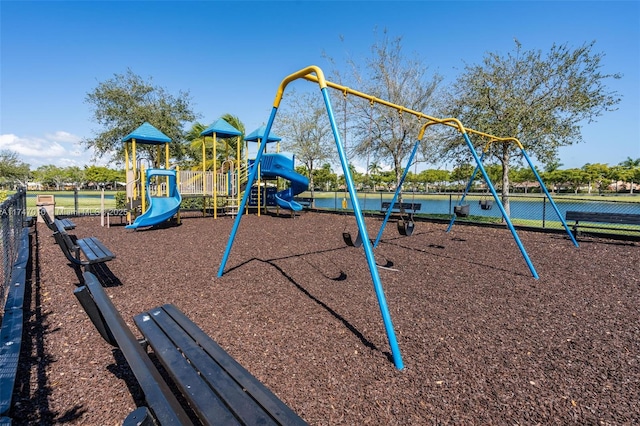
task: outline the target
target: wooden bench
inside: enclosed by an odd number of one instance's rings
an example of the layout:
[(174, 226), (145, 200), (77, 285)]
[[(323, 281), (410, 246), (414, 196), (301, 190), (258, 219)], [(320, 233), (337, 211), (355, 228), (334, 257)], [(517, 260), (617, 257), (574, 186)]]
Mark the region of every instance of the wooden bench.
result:
[[(612, 224), (640, 225), (640, 214), (611, 213), (601, 212), (566, 211), (566, 221), (575, 221), (572, 229), (575, 236), (578, 235), (579, 222), (605, 223)], [(579, 225), (588, 228), (595, 228), (592, 226)], [(640, 231), (640, 229), (629, 229), (632, 231)], [(603, 228), (606, 229), (614, 229), (612, 228)]]
[(0, 331), (0, 424), (11, 424), (11, 418), (9, 417), (19, 361), (22, 340), (24, 319), (24, 299), (27, 282), (27, 273), (30, 256), (29, 228), (25, 228), (21, 231), (17, 258), (12, 266), (7, 297), (5, 303)]
[(116, 257), (104, 244), (95, 237), (90, 237), (79, 239), (75, 239), (65, 231), (63, 221), (56, 219), (54, 221), (54, 232), (53, 236), (68, 260), (73, 264), (79, 266), (84, 266), (86, 270), (92, 270), (93, 265), (101, 264), (113, 259)]
[[(40, 207), (39, 211), (42, 218), (47, 227), (54, 232), (56, 231), (55, 226), (52, 219), (45, 207)], [(71, 230), (76, 228), (76, 224), (69, 219), (58, 219), (63, 225), (65, 230)]]
[[(144, 393), (147, 406), (133, 411), (125, 420), (124, 424), (191, 424), (189, 412), (205, 424), (282, 425), (302, 425), (306, 424), (301, 418), (235, 360), (176, 307), (169, 304), (152, 309), (135, 316), (134, 320), (143, 337), (139, 342), (132, 333), (95, 276), (89, 272), (85, 272), (85, 285), (77, 288), (74, 293), (103, 338), (121, 351)], [(168, 380), (158, 370), (147, 352), (150, 347), (167, 374)], [(171, 391), (170, 383), (181, 393), (179, 397)], [(179, 404), (179, 400), (186, 401), (185, 405)]]
[[(392, 209), (394, 211), (406, 211), (411, 210), (414, 212), (421, 210), (421, 203), (395, 202)], [(381, 212), (386, 214), (391, 204), (391, 202), (381, 202)]]

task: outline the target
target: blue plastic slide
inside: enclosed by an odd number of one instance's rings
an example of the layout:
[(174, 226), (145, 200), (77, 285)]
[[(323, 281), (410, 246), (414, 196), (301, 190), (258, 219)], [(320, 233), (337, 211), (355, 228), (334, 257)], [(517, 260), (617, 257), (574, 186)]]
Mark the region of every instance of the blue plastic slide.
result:
[[(137, 217), (133, 223), (124, 227), (128, 229), (135, 229), (142, 227), (157, 225), (170, 219), (178, 212), (182, 198), (177, 188), (176, 175), (176, 170), (156, 169), (147, 169), (146, 174), (147, 196), (149, 203), (147, 211), (143, 214)], [(149, 196), (149, 183), (152, 176), (168, 176), (168, 196)]]
[(267, 177), (281, 177), (290, 181), (292, 185), (288, 188), (275, 194), (276, 202), (280, 208), (296, 211), (300, 211), (304, 208), (292, 198), (297, 195), (307, 190), (309, 185), (308, 178), (294, 171), (294, 159), (281, 154), (263, 154), (260, 167), (261, 176)]

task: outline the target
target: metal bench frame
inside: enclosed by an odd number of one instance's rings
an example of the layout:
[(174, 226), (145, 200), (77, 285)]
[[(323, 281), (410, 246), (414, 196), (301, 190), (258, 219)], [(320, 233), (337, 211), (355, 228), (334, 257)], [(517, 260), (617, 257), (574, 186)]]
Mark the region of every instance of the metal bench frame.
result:
[(53, 221), (55, 230), (53, 236), (68, 260), (73, 264), (80, 267), (84, 266), (86, 270), (91, 271), (94, 265), (101, 264), (113, 259), (116, 257), (106, 246), (95, 237), (89, 237), (75, 240), (65, 231), (63, 223), (57, 219)]
[[(167, 304), (142, 313), (133, 318), (144, 338), (137, 340), (122, 318), (96, 277), (89, 272), (85, 272), (85, 285), (76, 289), (74, 293), (101, 335), (108, 343), (119, 348), (143, 390), (148, 407), (141, 407), (132, 411), (123, 424), (192, 424), (187, 412), (193, 412), (203, 424), (305, 425), (304, 421), (264, 385), (255, 378), (175, 306)], [(153, 349), (154, 356), (160, 361), (170, 380), (181, 393), (182, 398), (177, 398), (146, 352), (148, 348)], [(187, 402), (188, 408), (181, 406), (177, 399), (183, 399)]]
[[(581, 222), (606, 223), (613, 224), (640, 225), (640, 214), (618, 213), (597, 212), (567, 211), (564, 218), (568, 221), (575, 221), (572, 229), (574, 236), (577, 236), (579, 232), (579, 226), (586, 228), (597, 228), (593, 226), (583, 225), (578, 224)], [(596, 227), (602, 229), (621, 229), (619, 228), (614, 228)]]

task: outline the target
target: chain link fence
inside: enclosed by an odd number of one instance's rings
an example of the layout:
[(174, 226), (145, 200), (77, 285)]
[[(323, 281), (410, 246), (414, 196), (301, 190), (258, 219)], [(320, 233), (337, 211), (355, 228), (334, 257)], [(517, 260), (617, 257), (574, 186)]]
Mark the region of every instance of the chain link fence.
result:
[[(564, 220), (567, 211), (590, 212), (640, 215), (640, 196), (622, 195), (591, 196), (582, 194), (574, 195), (552, 195), (552, 200), (543, 194), (510, 194), (508, 205), (509, 217), (514, 225), (553, 230), (565, 228), (553, 205), (554, 203)], [(414, 213), (414, 218), (451, 219), (454, 215), (454, 208), (459, 205), (465, 206), (466, 215), (456, 216), (456, 221), (463, 221), (469, 223), (502, 223), (502, 213), (493, 197), (490, 193), (469, 193), (463, 198), (461, 193), (419, 193), (405, 192), (402, 196), (402, 203), (417, 205), (418, 210), (404, 212), (405, 216)], [(314, 207), (321, 210), (340, 211), (351, 213), (354, 207), (347, 192), (314, 192), (313, 197)], [(391, 201), (394, 193), (368, 192), (358, 192), (359, 205), (365, 214), (381, 214), (387, 212), (382, 203)], [(585, 228), (598, 232), (614, 234), (634, 238), (640, 237), (640, 225), (633, 225), (614, 223), (586, 223)], [(299, 195), (309, 201), (311, 195), (308, 191)], [(570, 228), (574, 225), (574, 221), (565, 221)], [(580, 222), (581, 230), (584, 224)]]
[(26, 214), (26, 190), (21, 189), (0, 204), (0, 248), (2, 256), (0, 271), (0, 303), (3, 307), (4, 304), (11, 275), (12, 266), (16, 260), (18, 248), (20, 242), (19, 238), (23, 228)]

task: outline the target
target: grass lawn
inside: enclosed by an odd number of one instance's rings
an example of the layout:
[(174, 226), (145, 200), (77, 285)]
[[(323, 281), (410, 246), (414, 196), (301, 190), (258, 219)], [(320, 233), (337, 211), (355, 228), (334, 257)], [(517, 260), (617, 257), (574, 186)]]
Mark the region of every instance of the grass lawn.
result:
[[(54, 195), (55, 205), (56, 209), (75, 209), (75, 204), (74, 191), (28, 191), (27, 196), (27, 208), (35, 208), (37, 203), (37, 195)], [(99, 209), (101, 206), (101, 191), (81, 191), (78, 191), (78, 209)], [(107, 209), (115, 209), (115, 195), (117, 191), (105, 191), (104, 206)]]

